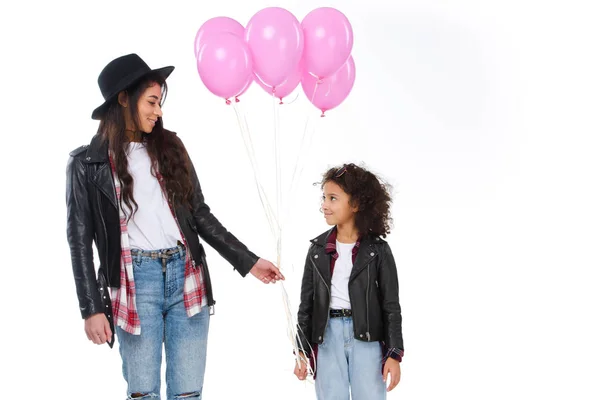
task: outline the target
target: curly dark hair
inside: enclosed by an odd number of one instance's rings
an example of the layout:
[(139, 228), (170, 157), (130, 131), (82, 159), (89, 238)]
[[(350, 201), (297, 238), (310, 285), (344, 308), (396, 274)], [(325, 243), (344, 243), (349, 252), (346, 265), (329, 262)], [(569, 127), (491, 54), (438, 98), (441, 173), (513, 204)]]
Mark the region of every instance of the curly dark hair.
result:
[[(160, 116), (150, 134), (142, 134), (152, 164), (157, 167), (164, 180), (164, 186), (170, 201), (175, 205), (184, 205), (191, 209), (191, 201), (193, 194), (193, 188), (191, 178), (191, 163), (187, 152), (182, 142), (174, 133), (164, 129), (162, 118)], [(128, 170), (128, 166), (126, 150), (128, 142), (125, 131), (125, 112), (128, 112), (138, 131), (140, 124), (137, 112), (137, 107), (121, 107), (116, 97), (102, 116), (97, 133), (109, 142), (109, 149), (114, 155), (115, 168), (122, 187), (121, 203), (126, 205), (131, 211), (129, 218), (134, 214), (138, 207), (137, 203), (133, 197), (133, 179)], [(130, 104), (137, 104), (140, 97), (145, 89), (155, 84), (160, 84), (162, 93), (161, 107), (166, 97), (167, 85), (165, 81), (160, 75), (151, 74), (125, 90), (129, 100)]]
[(390, 194), (391, 190), (391, 186), (383, 181), (373, 173), (352, 163), (350, 163), (329, 169), (324, 175), (320, 183), (322, 190), (326, 182), (333, 182), (340, 186), (350, 197), (350, 204), (358, 208), (355, 218), (355, 224), (361, 236), (365, 236), (369, 234), (385, 237), (389, 234), (392, 221), (390, 210), (392, 199)]

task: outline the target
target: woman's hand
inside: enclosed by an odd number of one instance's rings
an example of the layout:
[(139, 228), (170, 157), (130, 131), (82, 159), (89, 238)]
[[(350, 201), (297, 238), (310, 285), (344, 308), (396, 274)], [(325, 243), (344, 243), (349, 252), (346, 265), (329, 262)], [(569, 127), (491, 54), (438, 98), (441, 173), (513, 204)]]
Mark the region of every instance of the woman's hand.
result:
[(112, 334), (109, 322), (104, 313), (97, 313), (85, 319), (85, 331), (88, 338), (90, 340), (94, 343), (100, 345), (110, 341), (112, 337)]
[(250, 271), (250, 273), (263, 283), (274, 283), (279, 280), (284, 280), (284, 277), (276, 266), (271, 262), (261, 258), (255, 263), (255, 264)]

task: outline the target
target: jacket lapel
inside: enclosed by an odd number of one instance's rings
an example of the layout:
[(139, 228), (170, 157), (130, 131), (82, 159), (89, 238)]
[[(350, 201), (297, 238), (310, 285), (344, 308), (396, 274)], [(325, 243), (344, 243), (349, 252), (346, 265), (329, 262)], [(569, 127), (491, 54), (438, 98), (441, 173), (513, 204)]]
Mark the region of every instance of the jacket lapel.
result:
[(365, 269), (369, 262), (377, 256), (377, 252), (372, 245), (370, 238), (366, 237), (368, 238), (364, 238), (360, 245), (351, 273), (349, 280), (353, 280), (361, 271)]
[(327, 239), (332, 232), (333, 232), (333, 228), (310, 241), (317, 246), (317, 248), (314, 255), (312, 256), (314, 264), (321, 275), (329, 286), (331, 285), (331, 272), (330, 265), (331, 259), (330, 255), (325, 252), (325, 246), (327, 242)]
[(116, 198), (116, 191), (114, 185), (112, 173), (109, 163), (102, 163), (96, 171), (92, 178), (92, 182), (109, 200), (112, 205), (117, 209)]
[(93, 137), (86, 154), (85, 162), (89, 164), (97, 164), (95, 171), (90, 178), (92, 182), (109, 200), (112, 205), (117, 209), (117, 197), (113, 179), (112, 172), (108, 158), (108, 142), (102, 138), (99, 134), (98, 134)]

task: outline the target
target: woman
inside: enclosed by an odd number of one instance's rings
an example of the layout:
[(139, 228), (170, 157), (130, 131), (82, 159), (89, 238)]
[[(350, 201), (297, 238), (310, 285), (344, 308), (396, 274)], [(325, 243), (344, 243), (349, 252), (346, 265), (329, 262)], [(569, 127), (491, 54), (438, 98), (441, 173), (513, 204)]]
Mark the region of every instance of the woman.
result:
[[(283, 278), (277, 267), (258, 257), (223, 227), (207, 206), (193, 165), (180, 139), (173, 133), (163, 128), (161, 107), (167, 92), (166, 79), (175, 68), (167, 67), (153, 70), (135, 53), (112, 60), (99, 75), (98, 82), (105, 102), (93, 111), (92, 118), (100, 121), (99, 128), (90, 144), (71, 152), (67, 170), (67, 233), (80, 308), (88, 339), (97, 344), (108, 342), (111, 347), (117, 334), (129, 399), (160, 396), (160, 373), (163, 340), (165, 344), (167, 398), (201, 398), (205, 368), (209, 315), (215, 304), (204, 250), (199, 240), (199, 235), (244, 276), (249, 272), (266, 284)], [(100, 264), (97, 277), (94, 269), (92, 242), (96, 244)]]

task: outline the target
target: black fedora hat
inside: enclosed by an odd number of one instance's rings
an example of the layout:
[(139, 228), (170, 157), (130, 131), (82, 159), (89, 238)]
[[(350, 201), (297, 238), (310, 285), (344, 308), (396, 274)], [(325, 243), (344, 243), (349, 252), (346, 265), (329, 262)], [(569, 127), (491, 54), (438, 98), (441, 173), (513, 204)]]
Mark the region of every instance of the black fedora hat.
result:
[(92, 119), (99, 120), (107, 109), (110, 103), (119, 93), (134, 84), (147, 75), (152, 73), (160, 75), (165, 79), (169, 76), (174, 69), (173, 65), (153, 70), (136, 54), (129, 54), (115, 59), (105, 66), (98, 78), (98, 84), (105, 102), (94, 110), (92, 114)]

